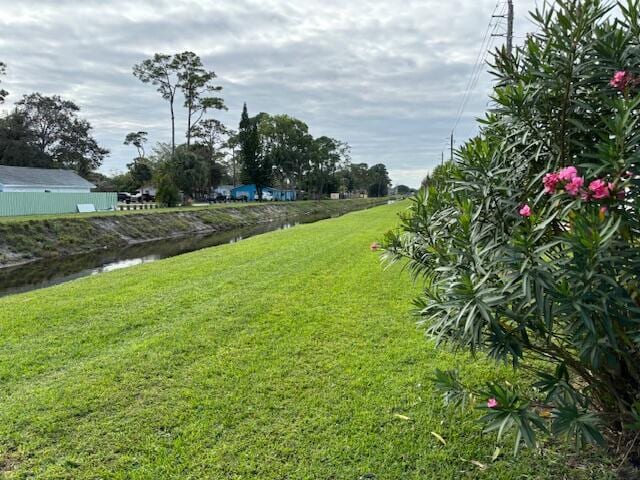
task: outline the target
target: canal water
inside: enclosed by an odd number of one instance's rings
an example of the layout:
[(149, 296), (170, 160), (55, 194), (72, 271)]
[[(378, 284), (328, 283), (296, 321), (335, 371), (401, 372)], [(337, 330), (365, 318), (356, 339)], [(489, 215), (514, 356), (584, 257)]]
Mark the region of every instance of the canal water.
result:
[(0, 268), (0, 297), (25, 292), (59, 284), (79, 278), (150, 262), (210, 247), (228, 243), (234, 243), (253, 236), (271, 231), (290, 228), (300, 223), (309, 223), (327, 218), (326, 216), (320, 217), (307, 216), (293, 220), (265, 223), (255, 226), (214, 233), (147, 242), (115, 250), (106, 250), (60, 258), (44, 259), (12, 267)]

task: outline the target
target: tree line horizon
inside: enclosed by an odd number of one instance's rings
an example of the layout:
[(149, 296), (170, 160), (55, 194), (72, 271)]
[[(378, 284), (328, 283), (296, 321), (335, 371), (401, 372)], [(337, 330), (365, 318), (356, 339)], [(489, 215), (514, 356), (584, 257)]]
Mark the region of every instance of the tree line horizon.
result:
[[(332, 193), (386, 196), (391, 184), (386, 166), (382, 164), (352, 163), (349, 144), (327, 136), (313, 137), (306, 122), (285, 114), (274, 115), (264, 112), (250, 117), (245, 101), (237, 129), (229, 128), (213, 116), (214, 111), (228, 110), (221, 93), (222, 87), (216, 84), (217, 73), (206, 68), (197, 54), (186, 51), (171, 55), (158, 53), (133, 66), (132, 74), (142, 82), (155, 87), (161, 98), (168, 103), (171, 135), (169, 141), (159, 142), (147, 153), (148, 130), (128, 132), (123, 143), (133, 147), (134, 155), (125, 172), (109, 176), (96, 171), (110, 152), (95, 140), (91, 123), (79, 116), (80, 109), (77, 104), (58, 95), (47, 96), (37, 92), (23, 95), (10, 112), (0, 117), (0, 164), (7, 165), (71, 169), (96, 184), (99, 190), (135, 192), (150, 184), (156, 186), (169, 205), (177, 202), (178, 191), (191, 198), (203, 198), (221, 184), (256, 184), (259, 199), (264, 186), (272, 186), (302, 191), (310, 198), (321, 198)], [(186, 126), (183, 143), (176, 139), (176, 117), (184, 115)], [(0, 106), (10, 93), (0, 88)], [(6, 74), (6, 64), (0, 61), (0, 78)]]

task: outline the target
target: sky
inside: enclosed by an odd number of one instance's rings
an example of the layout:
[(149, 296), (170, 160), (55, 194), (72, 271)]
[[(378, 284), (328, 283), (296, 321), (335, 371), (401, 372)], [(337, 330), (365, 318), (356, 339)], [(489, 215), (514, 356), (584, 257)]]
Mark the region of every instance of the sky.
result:
[[(199, 55), (207, 68), (216, 72), (228, 111), (211, 113), (231, 128), (237, 128), (244, 101), (251, 113), (289, 114), (306, 122), (314, 136), (326, 135), (350, 143), (353, 162), (386, 163), (393, 183), (416, 187), (427, 172), (440, 162), (442, 152), (448, 155), (449, 135), (455, 124), (456, 145), (476, 132), (475, 119), (487, 109), (492, 79), (484, 67), (462, 113), (458, 115), (492, 12), (506, 10), (506, 0), (391, 0), (201, 0), (197, 1), (67, 0), (0, 0), (0, 60), (8, 65), (2, 85), (10, 94), (3, 109), (8, 110), (22, 95), (37, 91), (47, 95), (58, 94), (79, 104), (82, 117), (90, 121), (100, 145), (112, 151), (99, 170), (106, 174), (124, 171), (136, 152), (122, 143), (128, 131), (149, 131), (150, 144), (170, 140), (169, 106), (150, 85), (142, 83), (131, 74), (133, 65), (157, 53), (174, 53), (190, 50)], [(527, 16), (537, 0), (515, 0), (515, 43), (521, 42), (525, 34), (536, 29)], [(184, 132), (184, 110), (178, 109), (177, 135)], [(505, 32), (506, 21), (494, 18), (496, 34)], [(504, 41), (504, 37), (492, 37), (495, 46)]]

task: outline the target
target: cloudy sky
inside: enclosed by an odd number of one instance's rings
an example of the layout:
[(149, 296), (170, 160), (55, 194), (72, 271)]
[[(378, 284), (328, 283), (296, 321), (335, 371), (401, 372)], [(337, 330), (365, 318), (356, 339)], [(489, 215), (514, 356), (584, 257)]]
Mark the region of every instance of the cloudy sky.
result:
[[(90, 121), (101, 144), (112, 151), (101, 169), (105, 174), (123, 170), (135, 153), (121, 142), (128, 131), (148, 130), (152, 142), (169, 140), (169, 108), (150, 85), (141, 84), (131, 73), (132, 66), (156, 52), (171, 53), (190, 50), (201, 56), (206, 67), (217, 73), (229, 111), (214, 115), (236, 129), (244, 100), (251, 115), (263, 111), (273, 114), (284, 113), (305, 120), (314, 136), (327, 135), (350, 143), (354, 162), (386, 163), (394, 182), (417, 186), (426, 172), (439, 162), (454, 123), (496, 0), (228, 0), (172, 1), (98, 0), (0, 0), (0, 60), (9, 65), (2, 85), (10, 92), (6, 108), (26, 93), (37, 91), (73, 99), (81, 108), (82, 116)], [(475, 132), (475, 119), (486, 107), (491, 78), (483, 72), (473, 91), (456, 130), (457, 141)], [(535, 0), (516, 0), (515, 42), (534, 29), (526, 12), (535, 5)], [(497, 12), (503, 11), (505, 1), (499, 0)], [(504, 32), (504, 21), (495, 31)], [(184, 131), (182, 120), (177, 129)]]

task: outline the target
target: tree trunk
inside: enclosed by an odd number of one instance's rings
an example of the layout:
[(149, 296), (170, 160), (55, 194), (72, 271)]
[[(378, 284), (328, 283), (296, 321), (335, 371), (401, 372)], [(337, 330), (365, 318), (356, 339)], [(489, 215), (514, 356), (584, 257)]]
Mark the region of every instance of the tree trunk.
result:
[(235, 148), (233, 148), (232, 153), (232, 157), (233, 177), (233, 186), (235, 187), (237, 186), (236, 167), (236, 152)]
[(187, 151), (188, 151), (190, 147), (191, 133), (191, 129), (192, 109), (192, 104), (190, 101), (188, 104), (188, 108), (187, 123), (188, 121), (187, 128)]
[(175, 156), (175, 124), (174, 103), (174, 98), (173, 95), (170, 99), (171, 120), (172, 128), (172, 160)]

